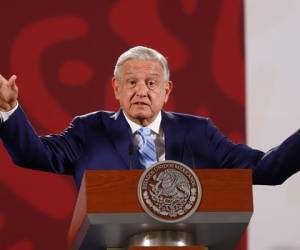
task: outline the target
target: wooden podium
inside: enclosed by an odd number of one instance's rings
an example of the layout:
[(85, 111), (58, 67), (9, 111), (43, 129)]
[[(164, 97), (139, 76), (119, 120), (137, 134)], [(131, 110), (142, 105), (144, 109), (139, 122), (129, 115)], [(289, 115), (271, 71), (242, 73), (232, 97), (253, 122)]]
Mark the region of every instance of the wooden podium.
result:
[[(236, 246), (248, 224), (253, 213), (252, 192), (252, 170), (229, 169), (195, 170), (202, 186), (202, 198), (197, 212), (183, 222), (173, 224), (156, 221), (145, 213), (139, 203), (137, 193), (137, 186), (143, 170), (106, 170), (86, 171), (79, 193), (69, 231), (68, 238), (70, 249), (92, 250), (110, 248), (126, 248), (133, 236), (147, 232), (165, 231), (170, 232), (186, 232), (192, 236), (192, 244), (181, 248), (186, 249), (232, 250)], [(162, 246), (152, 247), (132, 246), (128, 248), (133, 250), (142, 249), (173, 249), (177, 247), (166, 247)]]

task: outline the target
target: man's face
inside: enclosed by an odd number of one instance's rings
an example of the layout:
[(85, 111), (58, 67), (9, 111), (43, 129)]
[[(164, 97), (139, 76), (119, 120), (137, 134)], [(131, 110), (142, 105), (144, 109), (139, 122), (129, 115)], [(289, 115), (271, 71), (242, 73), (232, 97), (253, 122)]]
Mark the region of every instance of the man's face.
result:
[(120, 105), (129, 119), (137, 123), (145, 126), (152, 122), (167, 101), (172, 88), (172, 82), (166, 82), (163, 77), (163, 68), (159, 62), (152, 60), (145, 60), (133, 59), (127, 61), (121, 66), (120, 79), (113, 78), (112, 82), (116, 99), (120, 102)]

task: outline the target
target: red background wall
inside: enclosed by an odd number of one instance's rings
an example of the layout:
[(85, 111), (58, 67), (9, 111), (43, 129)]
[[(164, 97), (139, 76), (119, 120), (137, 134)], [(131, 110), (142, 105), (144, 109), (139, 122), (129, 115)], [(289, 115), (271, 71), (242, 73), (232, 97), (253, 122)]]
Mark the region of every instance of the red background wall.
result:
[[(244, 77), (243, 0), (216, 0), (212, 1), (200, 0), (140, 0), (64, 1), (45, 1), (29, 0), (16, 2), (12, 1), (1, 4), (0, 27), (0, 73), (6, 77), (16, 73), (20, 92), (20, 102), (37, 131), (42, 134), (58, 132), (67, 126), (73, 116), (100, 109), (117, 110), (118, 106), (114, 99), (110, 83), (114, 65), (118, 56), (130, 47), (137, 45), (149, 46), (162, 52), (169, 59), (172, 79), (175, 85), (175, 90), (166, 110), (210, 116), (221, 130), (236, 142), (245, 142)], [(76, 196), (74, 185), (71, 177), (62, 176), (19, 168), (14, 166), (2, 145), (0, 145), (0, 249), (7, 250), (61, 250), (66, 249), (65, 238)], [(245, 239), (237, 249), (245, 249)]]

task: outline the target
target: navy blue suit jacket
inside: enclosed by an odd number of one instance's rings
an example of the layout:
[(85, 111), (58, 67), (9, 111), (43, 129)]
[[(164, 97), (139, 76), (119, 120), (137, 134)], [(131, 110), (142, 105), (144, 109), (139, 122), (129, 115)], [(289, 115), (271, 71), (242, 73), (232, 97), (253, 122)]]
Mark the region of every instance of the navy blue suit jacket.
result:
[[(136, 152), (131, 154), (129, 149), (132, 142), (130, 128), (122, 112), (108, 112), (100, 111), (77, 117), (73, 120), (71, 124), (65, 131), (58, 135), (38, 136), (32, 127), (20, 106), (7, 121), (0, 125), (0, 135), (15, 164), (34, 169), (74, 175), (77, 185), (79, 185), (83, 174), (86, 169), (120, 169), (141, 168)], [(165, 160), (174, 160), (182, 162), (192, 167), (205, 168), (253, 168), (253, 184), (280, 184), (291, 175), (299, 170), (300, 164), (300, 136), (298, 131), (292, 135), (280, 145), (266, 153), (251, 148), (245, 145), (235, 144), (226, 138), (212, 123), (208, 118), (162, 111), (162, 126), (165, 138)]]

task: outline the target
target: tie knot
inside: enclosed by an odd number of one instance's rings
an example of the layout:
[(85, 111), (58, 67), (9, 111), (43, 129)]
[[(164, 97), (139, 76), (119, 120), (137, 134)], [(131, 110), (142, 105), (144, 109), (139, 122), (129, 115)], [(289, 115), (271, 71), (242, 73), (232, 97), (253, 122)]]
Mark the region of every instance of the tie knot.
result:
[(152, 140), (151, 137), (151, 129), (150, 129), (146, 127), (142, 127), (136, 131), (136, 133), (137, 137), (136, 135), (137, 144), (139, 147), (140, 149), (146, 142), (147, 141)]
[(147, 127), (143, 127), (139, 129), (138, 132), (139, 133), (144, 137), (145, 135), (146, 137), (151, 135), (151, 129)]

